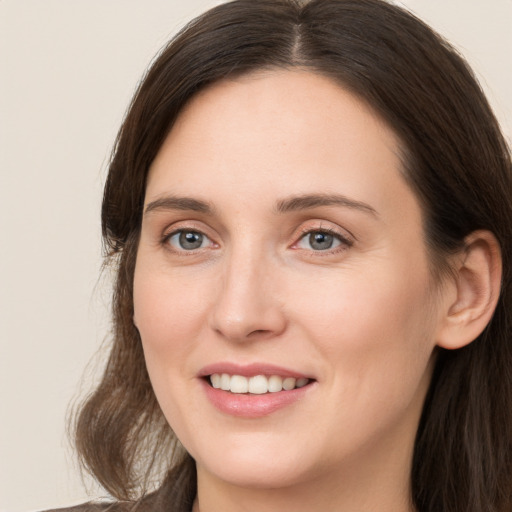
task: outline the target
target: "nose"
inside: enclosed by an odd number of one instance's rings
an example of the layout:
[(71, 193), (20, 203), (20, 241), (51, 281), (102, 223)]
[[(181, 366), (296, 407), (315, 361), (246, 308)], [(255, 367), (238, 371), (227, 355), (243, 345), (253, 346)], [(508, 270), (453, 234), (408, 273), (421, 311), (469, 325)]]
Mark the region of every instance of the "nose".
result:
[(268, 339), (280, 335), (286, 328), (287, 322), (279, 288), (279, 269), (276, 262), (270, 262), (260, 255), (243, 253), (233, 254), (223, 262), (223, 268), (222, 277), (210, 319), (212, 329), (225, 339), (236, 342), (245, 342), (260, 339)]

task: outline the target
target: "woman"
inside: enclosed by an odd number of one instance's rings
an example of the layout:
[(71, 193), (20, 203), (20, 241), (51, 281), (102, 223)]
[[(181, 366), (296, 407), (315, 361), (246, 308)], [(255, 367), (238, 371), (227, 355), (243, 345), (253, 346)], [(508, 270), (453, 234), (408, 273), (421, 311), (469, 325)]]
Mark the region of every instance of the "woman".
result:
[(105, 189), (103, 208), (103, 231), (110, 259), (118, 266), (114, 297), (114, 343), (102, 381), (76, 417), (76, 443), (84, 464), (119, 502), (111, 505), (84, 505), (82, 509), (212, 511), (246, 510), (449, 511), (509, 511), (512, 506), (512, 350), (510, 330), (512, 191), (510, 153), (485, 98), (464, 62), (441, 38), (407, 12), (379, 0), (318, 0), (309, 2), (237, 0), (209, 11), (186, 28), (163, 51), (142, 81), (118, 136)]

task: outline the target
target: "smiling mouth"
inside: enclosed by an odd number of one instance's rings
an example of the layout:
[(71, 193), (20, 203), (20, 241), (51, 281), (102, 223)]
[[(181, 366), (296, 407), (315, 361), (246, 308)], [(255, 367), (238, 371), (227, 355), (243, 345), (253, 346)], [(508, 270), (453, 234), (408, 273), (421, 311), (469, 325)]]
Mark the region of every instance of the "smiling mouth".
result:
[(298, 378), (290, 377), (282, 377), (277, 375), (273, 375), (268, 377), (264, 375), (256, 375), (251, 377), (247, 377), (240, 375), (232, 375), (224, 373), (214, 373), (207, 378), (207, 380), (213, 388), (237, 394), (252, 394), (259, 395), (284, 391), (290, 391), (307, 385), (313, 380), (303, 377)]

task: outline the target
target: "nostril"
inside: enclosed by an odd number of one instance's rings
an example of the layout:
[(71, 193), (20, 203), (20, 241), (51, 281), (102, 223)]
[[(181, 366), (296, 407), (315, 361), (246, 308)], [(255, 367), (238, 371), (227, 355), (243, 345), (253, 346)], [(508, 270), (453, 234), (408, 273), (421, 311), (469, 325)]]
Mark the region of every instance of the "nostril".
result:
[(255, 330), (251, 332), (246, 336), (249, 337), (254, 337), (256, 336), (268, 334), (271, 331), (265, 330), (261, 330), (261, 329), (259, 330)]

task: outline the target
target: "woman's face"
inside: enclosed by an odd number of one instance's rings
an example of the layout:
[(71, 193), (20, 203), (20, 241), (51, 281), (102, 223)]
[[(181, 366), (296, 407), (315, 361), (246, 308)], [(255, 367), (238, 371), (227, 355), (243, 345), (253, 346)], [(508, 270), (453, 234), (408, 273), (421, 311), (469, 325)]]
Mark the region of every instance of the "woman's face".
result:
[(165, 141), (150, 169), (134, 283), (135, 322), (140, 332), (149, 373), (160, 406), (176, 434), (197, 462), (199, 476), (242, 486), (279, 487), (326, 477), (369, 478), (382, 468), (392, 477), (408, 474), (413, 442), (431, 371), (432, 354), (441, 318), (429, 269), (418, 202), (402, 177), (397, 137), (361, 101), (326, 78), (302, 71), (273, 71), (220, 82), (200, 93), (188, 104)]

